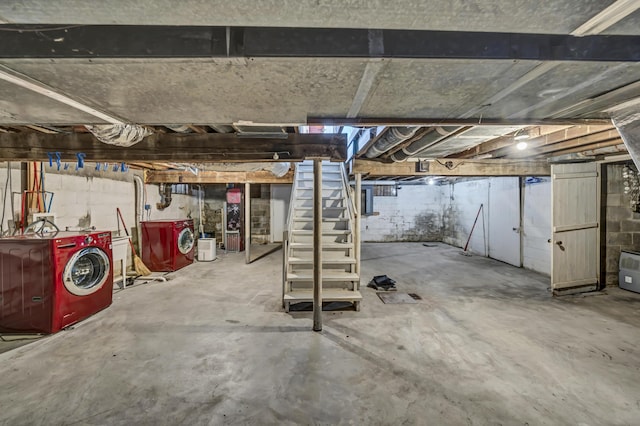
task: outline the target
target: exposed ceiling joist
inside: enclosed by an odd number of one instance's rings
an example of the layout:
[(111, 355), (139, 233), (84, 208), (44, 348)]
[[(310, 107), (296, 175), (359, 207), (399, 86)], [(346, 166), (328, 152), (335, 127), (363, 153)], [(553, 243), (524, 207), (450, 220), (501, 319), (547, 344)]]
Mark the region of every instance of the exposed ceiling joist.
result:
[(170, 170), (166, 171), (145, 171), (145, 182), (150, 184), (155, 183), (166, 183), (213, 184), (242, 183), (263, 184), (288, 184), (293, 182), (293, 173), (291, 170), (285, 175), (279, 178), (269, 171), (249, 171), (243, 172), (237, 171), (229, 172), (201, 170), (196, 175), (188, 171), (181, 171)]
[(80, 134), (52, 135), (33, 132), (0, 133), (0, 161), (43, 161), (48, 159), (48, 153), (59, 152), (63, 161), (76, 161), (76, 153), (86, 153), (85, 161), (168, 162), (252, 162), (301, 161), (309, 157), (325, 158), (334, 161), (346, 161), (346, 136), (342, 134), (288, 134), (283, 138), (239, 138), (233, 134), (181, 134), (177, 133), (155, 134), (146, 137), (142, 142), (127, 148), (102, 143), (89, 133)]
[(188, 125), (188, 127), (196, 133), (202, 134), (207, 133), (207, 130), (200, 126), (192, 125)]
[(392, 176), (396, 177), (419, 176), (545, 176), (550, 175), (550, 167), (547, 161), (515, 160), (470, 160), (444, 159), (428, 160), (423, 163), (423, 171), (417, 171), (417, 163), (413, 162), (391, 163), (382, 163), (375, 161), (356, 159), (351, 174), (361, 174), (370, 178), (385, 177)]
[(500, 157), (507, 156), (511, 158), (520, 158), (548, 154), (563, 150), (570, 148), (579, 150), (582, 147), (595, 143), (613, 140), (620, 140), (620, 133), (614, 128), (604, 129), (606, 130), (592, 129), (571, 128), (564, 131), (558, 132), (539, 138), (532, 139), (527, 141), (528, 147), (526, 150), (514, 152), (512, 149), (506, 148), (494, 152), (494, 157)]
[(640, 3), (636, 0), (618, 0), (574, 30), (570, 35), (577, 36), (586, 36), (598, 34), (622, 20), (640, 9)]
[[(559, 143), (571, 139), (578, 138), (599, 132), (612, 130), (613, 128), (610, 123), (602, 125), (585, 125), (561, 127), (553, 126), (542, 126), (529, 130), (533, 138), (527, 139), (527, 143), (532, 147)], [(452, 158), (471, 158), (488, 155), (494, 156), (507, 155), (507, 152), (515, 143), (513, 135), (507, 135), (483, 143), (456, 154), (449, 156)], [(526, 152), (521, 155), (527, 155)]]
[(543, 154), (535, 155), (535, 157), (547, 157), (550, 155), (556, 156), (569, 154), (574, 153), (586, 153), (600, 150), (604, 148), (615, 147), (621, 146), (624, 147), (624, 142), (619, 138), (614, 138), (616, 139), (611, 139), (595, 142), (588, 144), (584, 144), (577, 147), (569, 145), (560, 144), (559, 149)]

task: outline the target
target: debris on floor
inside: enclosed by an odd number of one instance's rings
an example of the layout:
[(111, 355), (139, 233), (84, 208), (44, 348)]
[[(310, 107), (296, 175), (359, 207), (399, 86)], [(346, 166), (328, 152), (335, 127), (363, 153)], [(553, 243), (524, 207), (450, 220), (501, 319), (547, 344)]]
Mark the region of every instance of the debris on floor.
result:
[(375, 290), (392, 291), (397, 291), (396, 285), (396, 281), (390, 278), (386, 275), (381, 275), (377, 276), (374, 276), (372, 280), (366, 286)]
[(416, 300), (422, 300), (422, 297), (415, 293), (408, 293), (409, 296)]
[(390, 293), (382, 292), (378, 292), (377, 294), (384, 304), (414, 304), (418, 303), (416, 299), (406, 293), (400, 293), (394, 292)]
[(423, 243), (422, 245), (425, 247), (437, 247), (437, 244), (431, 244)]

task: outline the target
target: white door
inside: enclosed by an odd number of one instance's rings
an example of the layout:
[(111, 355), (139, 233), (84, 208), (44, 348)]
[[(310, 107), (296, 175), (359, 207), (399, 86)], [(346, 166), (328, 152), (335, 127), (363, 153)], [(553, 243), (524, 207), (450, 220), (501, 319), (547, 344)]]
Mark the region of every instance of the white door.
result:
[(286, 229), (287, 219), (291, 194), (292, 185), (288, 184), (272, 184), (271, 187), (270, 211), (271, 217), (271, 227), (271, 242), (282, 242), (283, 238), (283, 234)]
[(521, 249), (520, 232), (521, 228), (520, 199), (520, 188), (519, 177), (497, 177), (490, 178), (489, 195), (489, 205), (488, 214), (489, 218), (488, 235), (489, 257), (493, 258), (518, 267), (521, 267)]
[(599, 238), (599, 223), (600, 185), (599, 166), (595, 163), (583, 163), (581, 164), (566, 164), (552, 165), (552, 228), (553, 234), (551, 287), (555, 295), (595, 290), (598, 286), (600, 273)]

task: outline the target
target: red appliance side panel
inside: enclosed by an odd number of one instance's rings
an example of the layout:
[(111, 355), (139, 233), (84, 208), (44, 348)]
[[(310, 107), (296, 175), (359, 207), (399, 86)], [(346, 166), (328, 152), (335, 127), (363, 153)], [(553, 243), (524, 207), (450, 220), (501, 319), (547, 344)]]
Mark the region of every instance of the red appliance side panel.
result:
[(175, 246), (173, 231), (174, 226), (174, 222), (166, 221), (161, 222), (141, 222), (142, 234), (142, 259), (144, 263), (151, 271), (158, 272), (173, 271), (173, 246)]
[[(56, 332), (77, 322), (85, 319), (111, 305), (113, 290), (113, 261), (110, 231), (101, 233), (85, 234), (54, 241), (55, 265), (55, 298), (52, 326), (52, 332)], [(109, 261), (108, 277), (103, 285), (94, 293), (83, 296), (74, 295), (65, 288), (63, 281), (64, 269), (73, 255), (86, 247), (98, 247), (107, 254)]]
[(51, 245), (49, 240), (0, 240), (0, 332), (27, 332), (50, 333), (52, 328), (53, 282)]

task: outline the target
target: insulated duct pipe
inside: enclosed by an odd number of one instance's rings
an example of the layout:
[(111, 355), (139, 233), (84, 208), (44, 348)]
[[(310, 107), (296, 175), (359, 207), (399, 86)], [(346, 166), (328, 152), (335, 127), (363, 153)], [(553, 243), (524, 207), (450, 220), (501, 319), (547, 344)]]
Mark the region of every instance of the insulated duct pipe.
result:
[(426, 134), (421, 138), (415, 141), (408, 146), (391, 155), (391, 159), (396, 162), (404, 161), (408, 158), (446, 138), (462, 127), (454, 126), (447, 126), (445, 127), (435, 127), (435, 131), (432, 131)]
[(410, 127), (392, 127), (373, 144), (363, 155), (367, 158), (375, 158), (414, 136), (420, 127), (418, 126), (412, 126)]

